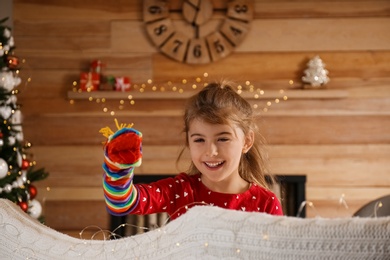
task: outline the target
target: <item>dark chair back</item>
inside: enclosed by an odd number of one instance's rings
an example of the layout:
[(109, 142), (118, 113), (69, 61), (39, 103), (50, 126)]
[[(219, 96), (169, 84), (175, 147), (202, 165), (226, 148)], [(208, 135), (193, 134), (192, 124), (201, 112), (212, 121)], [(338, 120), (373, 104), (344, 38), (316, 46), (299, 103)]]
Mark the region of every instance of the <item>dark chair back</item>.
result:
[(381, 197), (372, 201), (371, 201), (363, 206), (353, 214), (353, 216), (358, 217), (375, 217), (390, 216), (390, 195), (386, 195), (386, 196)]

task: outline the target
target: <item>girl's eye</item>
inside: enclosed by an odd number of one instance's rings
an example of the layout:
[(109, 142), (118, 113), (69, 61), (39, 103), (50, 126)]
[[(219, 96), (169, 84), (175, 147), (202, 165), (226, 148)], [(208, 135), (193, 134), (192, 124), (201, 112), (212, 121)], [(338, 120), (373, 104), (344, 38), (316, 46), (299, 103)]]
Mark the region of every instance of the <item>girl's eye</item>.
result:
[(199, 138), (192, 140), (196, 143), (204, 142), (204, 139), (200, 138)]
[(218, 141), (225, 142), (229, 141), (229, 139), (227, 138), (219, 138)]

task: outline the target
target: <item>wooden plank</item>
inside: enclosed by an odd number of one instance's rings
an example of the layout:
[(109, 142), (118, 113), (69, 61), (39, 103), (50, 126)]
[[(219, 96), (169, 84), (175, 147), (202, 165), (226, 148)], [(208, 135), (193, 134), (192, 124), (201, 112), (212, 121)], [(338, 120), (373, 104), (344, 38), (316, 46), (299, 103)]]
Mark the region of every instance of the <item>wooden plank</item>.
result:
[[(24, 83), (28, 82), (23, 79), (23, 84), (18, 87), (22, 92), (28, 92), (33, 97), (56, 97), (66, 98), (66, 93), (74, 87), (73, 83), (75, 82), (79, 85), (80, 73), (89, 70), (85, 69), (49, 70), (51, 69), (43, 70), (33, 70), (25, 69), (23, 77), (24, 79), (31, 78), (31, 82), (25, 87)], [(142, 81), (147, 81), (152, 75), (150, 68), (142, 68), (141, 66), (137, 68), (121, 69), (111, 69), (105, 71), (106, 75), (119, 77), (128, 76), (133, 82)], [(28, 90), (31, 89), (31, 92)]]
[[(163, 91), (165, 92), (157, 91), (133, 92), (132, 93), (108, 91), (79, 92), (71, 91), (67, 92), (68, 99), (82, 99), (86, 100), (91, 97), (95, 99), (99, 98), (114, 99), (127, 99), (128, 95), (130, 95), (135, 99), (152, 99), (156, 100), (165, 99), (187, 99), (198, 92), (190, 89), (182, 92), (174, 91)], [(271, 90), (255, 91), (251, 92), (247, 91), (242, 91), (241, 96), (248, 100), (265, 99), (272, 99), (281, 98), (288, 95), (288, 99), (342, 99), (348, 97), (348, 92), (345, 90), (316, 90), (293, 90), (283, 91)], [(185, 86), (181, 88), (186, 89)]]
[[(390, 182), (387, 170), (389, 169), (390, 165), (387, 159), (358, 160), (353, 158), (347, 159), (339, 159), (331, 157), (333, 158), (320, 158), (312, 159), (309, 164), (308, 159), (301, 158), (287, 159), (271, 159), (272, 169), (276, 172), (284, 172), (289, 175), (302, 174), (308, 174), (307, 182), (311, 185), (332, 187), (343, 186), (361, 186), (390, 187)], [(369, 177), (375, 175), (375, 180)], [(304, 168), (299, 164), (305, 164)], [(324, 169), (325, 166), (328, 169)]]
[[(390, 121), (388, 115), (363, 115), (353, 116), (349, 115), (343, 116), (316, 115), (288, 116), (283, 115), (281, 116), (271, 116), (260, 118), (258, 123), (266, 139), (272, 144), (373, 144), (388, 143), (390, 139), (390, 133), (388, 132)], [(76, 114), (68, 114), (68, 116), (60, 115), (47, 117), (41, 116), (30, 117), (24, 119), (25, 138), (38, 145), (45, 145), (49, 144), (53, 145), (68, 144), (79, 145), (96, 144), (101, 141), (101, 137), (98, 132), (99, 129), (107, 125), (112, 125), (112, 117), (99, 116), (89, 117), (84, 116), (80, 117)], [(133, 122), (138, 128), (143, 130), (144, 138), (144, 142), (149, 145), (156, 144), (165, 145), (180, 144), (183, 140), (179, 134), (182, 128), (182, 121), (181, 117), (173, 116), (167, 116), (163, 117), (157, 116), (146, 117), (134, 115), (132, 118), (116, 116), (120, 122)], [(33, 131), (38, 124), (41, 129), (50, 129), (50, 131)], [(164, 131), (157, 127), (155, 126), (164, 126)]]
[(128, 69), (132, 70), (137, 69), (150, 69), (151, 63), (151, 56), (140, 53), (120, 53), (84, 52), (83, 53), (70, 51), (52, 52), (44, 52), (38, 53), (33, 51), (23, 50), (18, 50), (18, 56), (24, 59), (26, 68), (21, 70), (22, 72), (32, 70), (32, 71), (49, 70), (55, 72), (65, 72), (68, 70), (88, 71), (92, 60), (100, 60), (104, 63), (102, 73), (106, 73), (105, 69), (112, 70), (119, 70)]
[(279, 116), (281, 117), (270, 117), (264, 118), (262, 125), (265, 138), (272, 144), (371, 144), (389, 143), (390, 135), (386, 135), (386, 129), (389, 129), (390, 120), (388, 116), (328, 116), (324, 116), (292, 117)]
[(40, 189), (37, 198), (38, 200), (47, 202), (50, 201), (91, 201), (92, 203), (98, 201), (104, 201), (104, 196), (102, 187), (50, 187), (50, 189)]
[(152, 43), (147, 34), (144, 25), (141, 21), (133, 21), (123, 20), (121, 21), (112, 21), (111, 26), (111, 50), (115, 52), (134, 52), (147, 53), (149, 54), (157, 52), (156, 48)]
[(104, 201), (70, 201), (65, 200), (61, 201), (47, 201), (43, 203), (45, 221), (47, 226), (54, 229), (67, 230), (71, 229), (81, 231), (85, 228), (92, 227), (90, 226), (99, 227), (102, 229), (107, 229), (109, 226), (109, 215), (106, 210)]
[[(108, 114), (101, 111), (106, 107), (111, 111), (115, 111), (117, 115), (125, 117), (133, 117), (135, 113), (140, 113), (144, 116), (150, 116), (157, 112), (160, 116), (169, 115), (181, 115), (186, 100), (172, 99), (169, 100), (159, 99), (157, 103), (153, 100), (147, 100), (142, 98), (142, 94), (135, 94), (134, 91), (122, 94), (118, 93), (109, 93), (113, 95), (123, 96), (126, 102), (122, 106), (118, 100), (111, 100), (101, 92), (97, 93), (106, 99), (103, 104), (100, 99), (89, 100), (88, 98), (74, 100), (74, 104), (72, 106), (69, 100), (64, 99), (64, 89), (60, 88), (52, 88), (51, 85), (42, 85), (34, 80), (26, 86), (19, 87), (20, 94), (18, 96), (19, 102), (23, 105), (22, 110), (26, 118), (30, 115), (35, 115), (44, 112), (40, 106), (36, 106), (36, 102), (45, 107), (50, 107), (50, 114), (65, 113), (60, 116), (66, 116), (67, 113), (77, 113), (77, 116), (103, 116)], [(348, 89), (348, 99), (331, 99), (327, 100), (315, 99), (305, 99), (303, 100), (293, 99), (290, 94), (296, 92), (293, 90), (285, 89), (284, 93), (279, 98), (280, 102), (276, 104), (275, 99), (259, 99), (249, 100), (252, 105), (258, 105), (259, 109), (255, 109), (256, 112), (261, 111), (262, 106), (267, 106), (265, 101), (270, 101), (272, 105), (269, 108), (267, 113), (261, 113), (262, 117), (272, 116), (317, 115), (376, 115), (388, 115), (390, 110), (389, 105), (390, 88), (380, 82), (377, 87), (373, 81), (372, 85), (365, 86), (361, 81), (362, 87), (356, 82), (357, 87)], [(131, 105), (126, 96), (132, 95), (132, 99), (135, 103)], [(277, 93), (272, 89), (264, 89), (265, 93)], [(309, 96), (313, 96), (310, 89), (303, 92)], [(288, 101), (283, 101), (282, 97), (284, 94), (288, 97)], [(333, 89), (329, 89), (329, 93), (339, 93)], [(341, 90), (340, 94), (344, 94), (346, 90)], [(168, 88), (166, 92), (172, 92)], [(156, 97), (160, 94), (156, 93)], [(141, 97), (134, 97), (137, 95)]]
[(169, 79), (174, 82), (179, 82), (183, 79), (194, 79), (208, 73), (209, 77), (209, 81), (224, 79), (233, 80), (238, 82), (268, 80), (284, 80), (287, 87), (290, 80), (298, 80), (303, 76), (303, 72), (307, 67), (307, 62), (316, 55), (320, 56), (328, 69), (331, 80), (327, 86), (332, 89), (332, 78), (358, 78), (362, 79), (379, 78), (383, 77), (388, 78), (390, 71), (389, 63), (390, 59), (390, 52), (386, 51), (376, 52), (336, 52), (301, 52), (279, 53), (260, 52), (254, 53), (233, 53), (226, 58), (214, 63), (201, 66), (193, 66), (172, 61), (161, 54), (157, 54), (153, 56), (154, 81), (163, 81)]
[[(92, 17), (97, 20), (122, 19), (142, 20), (142, 1), (120, 1), (113, 3), (103, 1), (98, 3), (95, 1), (90, 0), (78, 2), (60, 1), (51, 2), (43, 1), (27, 1), (17, 0), (14, 4), (15, 7), (14, 16), (30, 20), (51, 20), (55, 19), (78, 20), (88, 20)], [(279, 0), (270, 2), (267, 0), (254, 0), (254, 4), (255, 12), (254, 19), (271, 18), (286, 18), (309, 17), (323, 18), (332, 17), (389, 17), (389, 2), (382, 0), (360, 1), (343, 0), (335, 1), (291, 1)], [(212, 0), (214, 8), (223, 8), (225, 4), (223, 0)], [(177, 9), (181, 8), (181, 0), (170, 1), (171, 9)], [(85, 16), (85, 12), (89, 12), (90, 16)], [(172, 18), (177, 18), (178, 14)]]
[(73, 21), (65, 20), (61, 21), (39, 22), (25, 22), (16, 20), (14, 24), (15, 28), (13, 34), (15, 38), (24, 37), (40, 37), (43, 35), (48, 38), (63, 37), (88, 37), (95, 36), (108, 37), (110, 34), (110, 21), (101, 21), (97, 22), (92, 20), (82, 21)]
[[(118, 117), (125, 118), (144, 117), (146, 118), (154, 116), (168, 116), (181, 117), (183, 113), (184, 100), (158, 100), (158, 103), (152, 100), (132, 99), (136, 104), (130, 104), (130, 100), (124, 99), (125, 103), (121, 105), (121, 100), (109, 101), (102, 103), (100, 99), (95, 99), (90, 101), (82, 100), (44, 99), (39, 98), (33, 99), (26, 99), (24, 98), (19, 100), (23, 106), (21, 109), (26, 120), (31, 116), (35, 117), (38, 114), (44, 111), (41, 107), (35, 106), (36, 102), (51, 108), (50, 113), (45, 115), (51, 117), (59, 117), (63, 118), (75, 116), (76, 117)], [(380, 99), (368, 99), (363, 102), (357, 99), (353, 100), (340, 101), (334, 100), (325, 101), (319, 100), (293, 100), (291, 99), (277, 103), (273, 100), (254, 100), (249, 102), (253, 105), (258, 107), (254, 109), (260, 118), (277, 117), (316, 116), (376, 116), (387, 116), (390, 114), (389, 105), (389, 98), (384, 98)], [(271, 107), (265, 102), (271, 102)], [(267, 108), (266, 113), (261, 109)], [(103, 111), (106, 107), (107, 111)], [(111, 115), (112, 111), (115, 114)]]
[[(70, 90), (72, 86), (72, 82), (79, 79), (80, 72), (88, 70), (89, 63), (94, 59), (101, 59), (107, 66), (102, 72), (106, 75), (122, 75), (131, 77), (134, 83), (146, 85), (150, 78), (157, 84), (167, 85), (169, 81), (175, 83), (187, 80), (189, 88), (199, 78), (202, 83), (216, 80), (225, 79), (243, 83), (250, 81), (257, 87), (268, 89), (285, 89), (301, 87), (303, 71), (307, 68), (306, 64), (309, 59), (318, 54), (328, 66), (330, 81), (327, 85), (327, 89), (346, 88), (356, 88), (360, 86), (373, 87), (381, 85), (385, 87), (389, 85), (389, 78), (390, 70), (388, 64), (390, 60), (390, 52), (339, 52), (323, 53), (299, 52), (277, 53), (255, 53), (251, 54), (237, 53), (216, 63), (199, 67), (172, 61), (161, 55), (157, 55), (152, 58), (144, 54), (124, 54), (122, 58), (120, 53), (106, 54), (101, 54), (94, 52), (83, 54), (77, 52), (72, 54), (68, 51), (64, 52), (35, 52), (22, 50), (20, 56), (26, 59), (26, 63), (21, 72), (21, 76), (29, 76), (33, 78), (32, 85), (42, 87), (49, 87), (52, 91), (65, 86)], [(379, 92), (370, 91), (371, 95)], [(236, 65), (240, 63), (239, 70)], [(204, 77), (206, 71), (208, 76)]]
[[(79, 116), (94, 117), (110, 117), (110, 112), (114, 111), (116, 116), (133, 118), (134, 114), (143, 115), (147, 117), (154, 113), (156, 113), (161, 116), (172, 115), (180, 116), (182, 113), (182, 108), (184, 104), (184, 100), (158, 100), (158, 103), (154, 100), (139, 100), (135, 99), (135, 104), (133, 105), (128, 101), (126, 100), (125, 104), (120, 104), (120, 100), (107, 100), (103, 103), (97, 99), (91, 101), (83, 100), (68, 100), (58, 96), (59, 95), (54, 95), (51, 97), (46, 94), (44, 98), (33, 92), (31, 95), (24, 95), (19, 100), (22, 105), (22, 112), (25, 119), (31, 116), (34, 117), (46, 111), (42, 107), (50, 107), (50, 116), (57, 117), (66, 117), (71, 114)], [(103, 111), (104, 107), (108, 109), (108, 113)], [(35, 106), (38, 102), (43, 106)]]
[[(261, 52), (304, 51), (353, 51), (376, 50), (390, 50), (390, 30), (387, 28), (390, 23), (390, 18), (370, 18), (349, 18), (327, 19), (312, 19), (308, 18), (296, 19), (285, 19), (253, 20), (251, 27), (244, 41), (237, 47), (236, 52)], [(340, 33), (340, 27), (342, 27), (342, 33)]]
[[(346, 18), (312, 19), (308, 18), (294, 19), (256, 19), (252, 21), (250, 30), (244, 40), (235, 50), (235, 52), (273, 52), (296, 51), (365, 51), (369, 50), (373, 51), (390, 50), (390, 33), (388, 29), (390, 18), (370, 18)], [(125, 52), (134, 51), (153, 53), (158, 51), (146, 35), (142, 22), (130, 21), (125, 21), (112, 22), (112, 50)], [(340, 33), (340, 25), (343, 29), (343, 33)], [(128, 44), (128, 42), (134, 42), (134, 44)]]
[(90, 21), (92, 17), (95, 20), (126, 19), (141, 19), (142, 0), (132, 1), (120, 1), (112, 2), (87, 0), (85, 1), (54, 1), (56, 2), (41, 0), (36, 1), (18, 0), (14, 4), (14, 16), (16, 20), (18, 19), (40, 21), (66, 20), (75, 21)]
[(313, 203), (312, 206), (306, 206), (306, 212), (308, 217), (319, 217), (332, 218), (351, 217), (359, 209), (367, 203), (378, 198), (389, 194), (389, 187), (383, 188), (355, 187), (309, 187), (307, 189), (307, 201)]
[(278, 0), (274, 1), (260, 0), (255, 0), (255, 12), (254, 19), (275, 18), (294, 18), (301, 17), (318, 18), (341, 17), (386, 17), (390, 16), (390, 8), (389, 10), (390, 3), (387, 1), (353, 1), (349, 0), (333, 1), (290, 1)]
[(68, 37), (64, 36), (58, 37), (47, 37), (40, 35), (38, 36), (30, 37), (20, 36), (15, 39), (18, 48), (26, 50), (43, 52), (62, 51), (66, 50), (71, 51), (77, 51), (81, 50), (90, 51), (102, 51), (106, 50), (110, 48), (110, 36), (99, 36), (77, 37)]
[[(390, 180), (388, 176), (390, 149), (390, 145), (357, 145), (269, 145), (270, 164), (272, 172), (276, 174), (285, 174), (292, 175), (303, 174), (307, 175), (307, 185), (311, 187), (390, 187)], [(45, 146), (33, 145), (33, 153), (38, 167), (44, 167), (50, 174), (49, 178), (37, 184), (42, 190), (42, 195), (48, 198), (52, 192), (56, 194), (62, 194), (61, 189), (67, 187), (77, 188), (78, 190), (89, 187), (101, 187), (102, 165), (103, 159), (102, 144), (85, 146)], [(143, 145), (143, 164), (135, 170), (135, 174), (173, 174), (186, 170), (189, 157), (188, 152), (184, 153), (183, 162), (176, 166), (176, 160), (182, 145)], [(86, 192), (84, 196), (89, 200), (100, 198), (99, 192), (95, 190), (94, 192)], [(46, 192), (46, 187), (50, 187), (50, 192)], [(52, 195), (58, 198), (65, 195)], [(68, 195), (70, 201), (73, 195)]]
[[(59, 117), (75, 116), (80, 117), (94, 117), (109, 116), (109, 112), (102, 111), (105, 107), (110, 111), (115, 111), (115, 116), (131, 118), (135, 116), (142, 116), (146, 118), (152, 116), (176, 116), (181, 117), (183, 113), (183, 109), (185, 100), (157, 100), (133, 99), (134, 105), (130, 104), (127, 99), (120, 109), (120, 100), (107, 100), (103, 103), (100, 99), (95, 99), (91, 101), (85, 100), (73, 100), (75, 103), (57, 96), (43, 98), (38, 96), (35, 92), (31, 94), (23, 93), (18, 100), (22, 105), (22, 112), (25, 118), (46, 112), (42, 107), (50, 107), (50, 113), (46, 113), (46, 116)], [(318, 115), (337, 116), (341, 115), (346, 116), (390, 115), (390, 97), (388, 98), (381, 98), (353, 99), (305, 100), (298, 100), (290, 99), (276, 103), (275, 100), (253, 100), (249, 102), (253, 105), (259, 105), (255, 111), (261, 117), (294, 116), (314, 116)], [(262, 106), (268, 107), (268, 111), (264, 112), (261, 110)], [(270, 101), (272, 104), (269, 108), (265, 101)], [(43, 106), (36, 106), (37, 102)]]

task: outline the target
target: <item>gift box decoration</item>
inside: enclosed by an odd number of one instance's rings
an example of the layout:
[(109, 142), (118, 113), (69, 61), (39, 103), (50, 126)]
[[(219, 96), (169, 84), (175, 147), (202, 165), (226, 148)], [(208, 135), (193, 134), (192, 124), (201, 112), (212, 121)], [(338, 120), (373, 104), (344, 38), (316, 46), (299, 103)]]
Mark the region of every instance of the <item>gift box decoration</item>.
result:
[(105, 64), (103, 63), (101, 62), (103, 61), (97, 60), (93, 60), (90, 65), (90, 68), (91, 72), (98, 73), (98, 74), (102, 74), (102, 70)]
[(88, 92), (92, 91), (96, 91), (99, 89), (100, 81), (100, 74), (91, 72), (82, 72), (80, 75), (80, 88), (82, 91), (86, 91)]
[(99, 90), (108, 91), (112, 91), (116, 89), (116, 81), (115, 77), (110, 75), (111, 76), (102, 77), (101, 79), (101, 83), (99, 87)]
[(115, 89), (118, 91), (122, 91), (122, 92), (126, 91), (130, 91), (131, 83), (130, 78), (128, 77), (116, 77), (115, 80)]

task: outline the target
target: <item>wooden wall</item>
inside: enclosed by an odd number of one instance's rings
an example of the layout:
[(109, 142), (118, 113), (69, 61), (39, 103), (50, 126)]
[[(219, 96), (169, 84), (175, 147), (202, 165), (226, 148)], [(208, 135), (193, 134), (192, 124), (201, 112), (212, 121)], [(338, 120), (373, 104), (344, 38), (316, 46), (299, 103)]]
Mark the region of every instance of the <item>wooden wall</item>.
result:
[[(307, 216), (338, 217), (350, 216), (365, 203), (390, 192), (390, 2), (385, 0), (331, 0), (327, 1), (305, 0), (254, 0), (255, 14), (250, 31), (242, 44), (228, 57), (215, 63), (199, 66), (178, 63), (159, 53), (146, 35), (142, 21), (142, 1), (72, 1), (14, 0), (14, 32), (17, 54), (27, 60), (21, 74), (25, 77), (32, 76), (32, 82), (23, 88), (19, 100), (23, 107), (25, 138), (32, 143), (34, 158), (40, 167), (45, 167), (50, 173), (50, 177), (39, 184), (39, 198), (43, 203), (48, 226), (77, 237), (79, 231), (90, 224), (108, 228), (108, 216), (105, 210), (101, 186), (102, 142), (103, 138), (98, 132), (101, 127), (114, 125), (113, 117), (122, 122), (132, 122), (144, 134), (144, 158), (142, 166), (136, 170), (136, 174), (165, 173), (176, 173), (175, 160), (183, 139), (181, 133), (181, 113), (185, 95), (191, 92), (191, 85), (197, 77), (201, 77), (201, 83), (215, 79), (226, 78), (241, 83), (248, 81), (269, 93), (265, 100), (249, 100), (261, 108), (266, 107), (266, 101), (273, 102), (267, 113), (259, 111), (259, 123), (268, 142), (272, 169), (277, 174), (307, 174), (307, 200), (313, 202), (314, 208), (307, 208)], [(118, 108), (118, 99), (109, 99), (104, 104), (81, 98), (71, 104), (68, 95), (74, 81), (78, 79), (80, 72), (88, 70), (89, 61), (99, 59), (106, 63), (105, 75), (130, 76), (134, 83), (146, 83), (151, 78), (157, 87), (166, 86), (166, 92), (157, 91), (150, 96), (140, 94), (138, 89), (133, 91), (135, 104), (125, 103), (123, 111)], [(331, 80), (324, 90), (300, 90), (302, 76), (308, 60), (318, 54), (325, 63)], [(279, 94), (281, 88), (290, 99), (277, 104), (273, 101)], [(169, 90), (168, 81), (184, 89), (184, 96)], [(102, 111), (104, 106), (116, 112), (114, 117)], [(346, 210), (339, 202), (342, 196), (350, 207)], [(202, 77), (205, 72), (209, 74), (208, 78)], [(176, 6), (179, 1), (169, 1)], [(151, 89), (153, 84), (147, 84), (147, 89)], [(225, 3), (217, 0), (213, 4)], [(184, 78), (188, 84), (181, 84)]]

